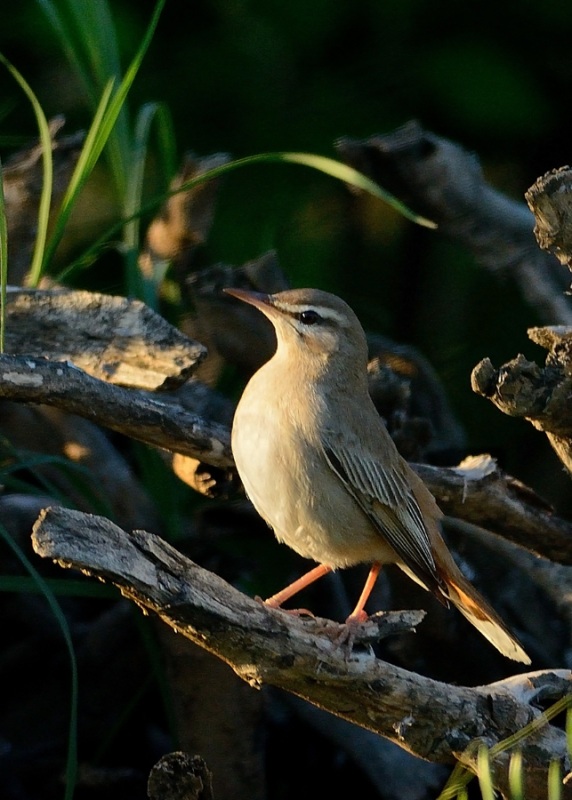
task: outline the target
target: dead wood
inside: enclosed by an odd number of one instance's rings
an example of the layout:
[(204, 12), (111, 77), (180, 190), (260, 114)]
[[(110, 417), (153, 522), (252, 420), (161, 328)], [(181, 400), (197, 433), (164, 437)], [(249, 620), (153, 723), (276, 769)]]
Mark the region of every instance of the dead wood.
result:
[(527, 334), (534, 341), (549, 350), (544, 368), (520, 355), (496, 369), (488, 358), (481, 361), (473, 370), (471, 380), (473, 391), (489, 400), (506, 415), (527, 419), (535, 428), (544, 432), (553, 448), (568, 471), (572, 474), (572, 416), (570, 400), (572, 389), (572, 329), (563, 325), (530, 329)]
[(116, 384), (147, 389), (174, 388), (182, 384), (206, 355), (204, 346), (191, 340), (140, 301), (90, 292), (60, 289), (44, 290), (27, 290), (13, 289), (8, 292), (6, 308), (7, 312), (6, 352), (21, 355), (48, 357), (56, 361), (71, 361), (78, 367), (103, 380)]
[(534, 214), (536, 222), (534, 232), (538, 243), (541, 248), (555, 255), (561, 263), (567, 265), (570, 270), (572, 263), (572, 179), (572, 170), (567, 166), (549, 171), (535, 182), (526, 193), (525, 197), (531, 210)]
[[(347, 657), (326, 631), (336, 624), (320, 619), (304, 620), (268, 608), (238, 592), (217, 576), (197, 566), (159, 538), (140, 530), (128, 534), (105, 519), (54, 507), (43, 512), (34, 528), (33, 545), (38, 554), (112, 583), (144, 609), (156, 613), (175, 630), (226, 661), (239, 676), (255, 688), (267, 683), (284, 689), (392, 741), (423, 758), (440, 763), (452, 763), (458, 759), (470, 769), (476, 771), (476, 741), (494, 745), (540, 717), (539, 704), (551, 702), (570, 692), (572, 675), (568, 670), (533, 672), (475, 688), (443, 684), (376, 659), (367, 650)], [(558, 760), (565, 775), (570, 769), (565, 732), (552, 724), (545, 724), (520, 743), (524, 759), (525, 793), (531, 800), (545, 796), (547, 765), (552, 758)], [(503, 751), (493, 763), (494, 784), (507, 794), (509, 753)], [(418, 622), (413, 611), (386, 615), (393, 633)], [(572, 796), (572, 787), (564, 785), (563, 797)], [(383, 632), (384, 617), (376, 625)]]
[(494, 532), (536, 554), (562, 564), (572, 565), (572, 524), (554, 514), (551, 508), (531, 489), (502, 471), (490, 456), (480, 456), (467, 459), (455, 468), (440, 468), (425, 464), (414, 464), (414, 468), (437, 499), (440, 507), (449, 517), (457, 517)]
[(206, 241), (214, 218), (216, 195), (221, 179), (212, 179), (199, 183), (191, 188), (180, 191), (183, 185), (199, 177), (209, 170), (222, 166), (231, 159), (227, 153), (219, 153), (204, 157), (198, 157), (193, 153), (186, 153), (182, 166), (170, 185), (170, 191), (176, 193), (171, 195), (148, 227), (145, 245), (139, 257), (139, 266), (144, 277), (158, 284), (162, 281), (166, 264), (171, 263), (179, 281), (182, 285), (196, 249)]
[(161, 448), (171, 449), (222, 467), (228, 466), (232, 460), (228, 428), (208, 421), (176, 405), (176, 399), (162, 400), (161, 396), (139, 390), (132, 390), (109, 384), (92, 377), (68, 362), (55, 362), (39, 358), (0, 355), (0, 396), (6, 399), (35, 403), (47, 403), (63, 410), (83, 417), (133, 438)]
[[(185, 406), (179, 401), (177, 392), (157, 394), (115, 386), (96, 379), (67, 363), (5, 355), (0, 355), (0, 397), (20, 402), (44, 403), (85, 418), (138, 440), (197, 460), (222, 469), (218, 474), (230, 486), (233, 480), (227, 470), (233, 466), (229, 427), (187, 410), (194, 387), (192, 382), (185, 387)], [(541, 555), (566, 564), (570, 563), (571, 524), (555, 516), (533, 493), (498, 471), (484, 475), (456, 472), (454, 468), (419, 466), (419, 472), (445, 511), (479, 525), (483, 525)], [(195, 387), (201, 403), (205, 401), (205, 387), (199, 384)], [(206, 483), (209, 492), (216, 477), (209, 473)]]
[(212, 784), (212, 774), (203, 758), (199, 756), (191, 756), (183, 752), (175, 752), (164, 755), (153, 768), (150, 774), (147, 788), (149, 800), (215, 800)]
[(373, 136), (366, 140), (340, 139), (336, 147), (340, 157), (375, 180), (417, 212), (437, 223), (438, 232), (454, 239), (474, 255), (478, 263), (492, 272), (511, 276), (525, 298), (548, 323), (572, 324), (572, 308), (562, 293), (566, 286), (566, 275), (553, 256), (538, 249), (533, 233), (534, 218), (525, 203), (512, 200), (486, 183), (477, 157), (457, 144), (422, 128), (419, 123), (413, 121), (388, 134)]

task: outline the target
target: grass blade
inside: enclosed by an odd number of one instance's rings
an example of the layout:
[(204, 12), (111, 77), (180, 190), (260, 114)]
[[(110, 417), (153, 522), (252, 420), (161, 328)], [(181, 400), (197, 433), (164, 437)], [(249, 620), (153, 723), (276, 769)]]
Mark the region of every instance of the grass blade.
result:
[(66, 21), (52, 0), (36, 0), (36, 1), (57, 34), (61, 45), (67, 57), (75, 72), (83, 83), (87, 94), (91, 101), (96, 104), (98, 96), (88, 73), (80, 57), (79, 50), (74, 41), (74, 36), (72, 28)]
[(33, 287), (37, 286), (42, 274), (51, 202), (53, 179), (52, 141), (48, 123), (46, 117), (36, 96), (29, 85), (20, 73), (1, 53), (0, 62), (3, 63), (25, 93), (32, 106), (37, 122), (42, 150), (43, 177), (38, 216), (38, 223), (32, 263), (28, 277), (27, 284)]
[(105, 143), (101, 130), (103, 126), (113, 87), (113, 79), (106, 86), (83, 146), (80, 155), (61, 204), (52, 234), (45, 250), (43, 264), (44, 270), (49, 265), (60, 242), (66, 225), (78, 195), (89, 177)]
[(295, 152), (276, 152), (253, 155), (232, 161), (208, 171), (184, 184), (171, 194), (187, 190), (199, 183), (219, 176), (238, 168), (254, 164), (271, 163), (288, 163), (297, 164), (311, 168), (331, 176), (380, 199), (392, 207), (405, 217), (418, 224), (433, 229), (437, 227), (434, 222), (413, 212), (404, 204), (372, 180), (352, 167), (329, 157), (309, 153)]
[(326, 157), (303, 153), (276, 152), (253, 155), (231, 161), (207, 171), (198, 176), (187, 181), (175, 189), (152, 199), (132, 215), (119, 221), (112, 226), (88, 249), (56, 277), (60, 282), (79, 268), (84, 268), (93, 262), (104, 249), (109, 246), (109, 241), (127, 224), (135, 218), (156, 210), (170, 197), (178, 193), (187, 191), (202, 183), (221, 176), (236, 169), (256, 164), (273, 163), (293, 163), (303, 165), (325, 173), (383, 200), (409, 220), (428, 228), (435, 229), (436, 224), (412, 211), (400, 201), (362, 173), (342, 163)]
[[(520, 730), (491, 747), (488, 754), (489, 760), (493, 760), (497, 755), (514, 747), (545, 725), (552, 719), (565, 710), (572, 708), (572, 693), (561, 698)], [(455, 791), (460, 787), (466, 785), (472, 780), (473, 776), (459, 761), (454, 768), (445, 786), (437, 800), (448, 800), (455, 796)], [(572, 744), (568, 728), (567, 727), (568, 744)], [(471, 743), (470, 747), (475, 746)]]
[(175, 159), (171, 119), (165, 106), (159, 103), (146, 103), (139, 111), (136, 121), (134, 139), (125, 204), (124, 208), (129, 221), (125, 224), (123, 242), (127, 264), (127, 293), (140, 298), (152, 308), (156, 308), (158, 287), (165, 275), (143, 276), (138, 266), (138, 255), (140, 247), (140, 217), (138, 210), (142, 207), (145, 169), (149, 147), (149, 142), (153, 122), (156, 123), (159, 142), (159, 153), (163, 165), (162, 174), (169, 177), (173, 174)]
[(549, 764), (548, 777), (548, 789), (547, 796), (548, 800), (561, 800), (562, 794), (562, 784), (560, 764), (558, 760), (554, 760)]
[(369, 193), (385, 202), (407, 218), (425, 227), (436, 229), (435, 223), (413, 212), (404, 204), (362, 173), (346, 164), (330, 158), (313, 154), (285, 152), (276, 154), (279, 160), (299, 164), (313, 168)]
[(508, 781), (509, 783), (511, 800), (524, 800), (523, 785), (523, 767), (522, 750), (516, 750), (511, 755), (509, 765)]
[(477, 757), (478, 773), (479, 786), (481, 791), (482, 800), (495, 800), (495, 794), (492, 780), (489, 749), (486, 745), (482, 744), (479, 748)]
[[(63, 201), (54, 230), (46, 252), (44, 268), (50, 263), (61, 239), (65, 227), (78, 194), (86, 182), (110, 136), (125, 103), (127, 95), (150, 43), (166, 0), (158, 0), (145, 35), (123, 79), (117, 89), (113, 93), (114, 79), (110, 79), (106, 85), (97, 109), (73, 176)], [(130, 163), (124, 163), (116, 167), (126, 175), (130, 167)]]
[(0, 352), (4, 353), (5, 343), (6, 303), (7, 271), (7, 223), (5, 209), (3, 174), (1, 160), (0, 162)]
[[(92, 109), (97, 109), (100, 96), (108, 82), (113, 77), (118, 85), (121, 79), (120, 59), (116, 33), (108, 3), (104, 0), (99, 0), (95, 3), (90, 0), (67, 0), (67, 15), (58, 10), (51, 0), (37, 0), (57, 35), (72, 68), (82, 82)], [(121, 168), (125, 164), (129, 150), (129, 124), (126, 108), (122, 108), (113, 134), (110, 138), (109, 149), (110, 169), (120, 197), (124, 195), (126, 180), (125, 170)]]
[[(67, 0), (68, 8), (77, 28), (79, 43), (83, 49), (87, 63), (86, 72), (89, 77), (89, 81), (100, 93), (112, 77), (119, 86), (122, 77), (118, 41), (110, 9), (107, 0)], [(130, 145), (130, 128), (127, 107), (123, 104), (118, 114), (109, 139), (107, 153), (112, 176), (120, 198), (124, 198), (128, 179), (128, 171), (126, 167), (129, 161)]]
[(43, 594), (61, 630), (68, 653), (71, 673), (70, 708), (68, 745), (64, 800), (72, 800), (77, 780), (77, 722), (78, 700), (78, 678), (77, 665), (73, 643), (69, 626), (56, 598), (48, 584), (34, 567), (21, 549), (8, 533), (4, 526), (0, 525), (0, 536), (14, 553), (37, 586), (39, 591)]

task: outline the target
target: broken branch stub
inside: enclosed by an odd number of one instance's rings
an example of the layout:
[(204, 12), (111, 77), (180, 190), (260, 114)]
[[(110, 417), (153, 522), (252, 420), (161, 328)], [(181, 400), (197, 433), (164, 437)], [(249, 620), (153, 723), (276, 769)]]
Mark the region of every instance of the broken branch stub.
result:
[(500, 410), (509, 416), (525, 418), (537, 429), (545, 432), (553, 448), (568, 471), (572, 474), (572, 408), (569, 399), (572, 394), (572, 328), (565, 326), (531, 328), (528, 332), (529, 338), (549, 350), (544, 368), (520, 355), (496, 369), (488, 358), (482, 360), (472, 371), (471, 384), (474, 392), (490, 400)]
[(6, 353), (47, 358), (53, 361), (69, 361), (89, 374), (110, 383), (149, 390), (172, 389), (184, 383), (206, 356), (206, 347), (181, 333), (143, 303), (137, 300), (85, 291), (72, 291), (63, 289), (41, 290), (27, 290), (10, 288), (7, 295)]
[(534, 231), (539, 247), (555, 255), (562, 264), (572, 268), (572, 170), (568, 165), (550, 171), (538, 178), (525, 194), (525, 198), (536, 219)]

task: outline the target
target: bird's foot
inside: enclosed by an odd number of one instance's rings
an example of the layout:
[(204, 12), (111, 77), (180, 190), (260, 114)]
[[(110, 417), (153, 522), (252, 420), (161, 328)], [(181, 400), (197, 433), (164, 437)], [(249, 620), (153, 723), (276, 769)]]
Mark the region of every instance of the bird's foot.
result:
[(308, 609), (303, 608), (295, 609), (286, 609), (282, 608), (280, 603), (272, 601), (272, 598), (268, 600), (264, 600), (258, 596), (254, 598), (257, 600), (257, 601), (270, 608), (278, 609), (283, 612), (290, 615), (299, 617), (306, 616), (313, 618), (316, 616)]
[(358, 634), (362, 625), (370, 618), (364, 610), (354, 611), (354, 612), (348, 616), (340, 632), (334, 639), (336, 647), (343, 648), (346, 656), (346, 661), (350, 657)]

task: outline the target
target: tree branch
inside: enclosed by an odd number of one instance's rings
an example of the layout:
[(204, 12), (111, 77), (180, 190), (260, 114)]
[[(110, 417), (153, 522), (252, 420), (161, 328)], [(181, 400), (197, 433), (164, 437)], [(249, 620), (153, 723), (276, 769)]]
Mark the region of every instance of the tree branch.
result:
[[(229, 468), (233, 467), (229, 425), (210, 421), (210, 416), (190, 412), (189, 407), (205, 408), (211, 393), (204, 385), (191, 381), (176, 392), (153, 393), (116, 386), (96, 379), (67, 363), (0, 354), (0, 397), (26, 403), (44, 403), (85, 418), (140, 441), (222, 468), (221, 480), (227, 481)], [(446, 513), (484, 527), (549, 559), (566, 564), (572, 563), (572, 524), (556, 516), (532, 491), (496, 468), (486, 471), (413, 465)]]
[[(215, 466), (226, 466), (232, 462), (228, 427), (210, 422), (178, 405), (175, 395), (165, 400), (159, 395), (139, 390), (131, 390), (109, 384), (92, 377), (69, 363), (49, 361), (45, 359), (0, 355), (0, 397), (23, 402), (46, 403), (71, 413), (79, 415), (138, 440), (162, 448), (169, 449), (207, 461)], [(201, 397), (204, 387), (199, 387)]]
[(341, 139), (336, 147), (342, 158), (400, 198), (413, 209), (436, 222), (440, 232), (458, 241), (472, 253), (480, 264), (493, 272), (510, 274), (527, 300), (535, 307), (546, 321), (572, 324), (572, 309), (563, 294), (566, 284), (566, 274), (553, 256), (538, 249), (533, 235), (534, 219), (526, 204), (513, 201), (486, 183), (478, 159), (459, 145), (422, 128), (419, 123), (413, 121), (388, 134), (361, 141), (348, 138)]
[[(380, 734), (424, 759), (448, 764), (458, 759), (474, 771), (476, 767), (475, 739), (492, 746), (540, 717), (539, 703), (555, 700), (572, 690), (572, 674), (567, 670), (530, 673), (481, 687), (470, 688), (443, 684), (381, 661), (368, 652), (355, 653), (349, 659), (331, 637), (339, 626), (323, 619), (304, 620), (267, 607), (237, 591), (220, 578), (196, 565), (158, 537), (140, 530), (127, 534), (106, 519), (60, 508), (44, 510), (34, 528), (33, 545), (38, 554), (115, 584), (142, 608), (158, 614), (169, 626), (227, 662), (241, 678), (256, 688), (265, 683), (280, 687), (356, 724)], [(570, 770), (565, 732), (548, 723), (521, 743), (525, 767), (525, 793), (531, 799), (543, 796), (549, 759), (558, 759), (564, 772)], [(419, 622), (419, 612), (393, 612), (364, 627), (368, 636), (403, 630)], [(507, 791), (508, 754), (504, 751), (493, 764), (495, 785), (502, 791)], [(564, 797), (572, 797), (572, 787), (564, 787)]]

